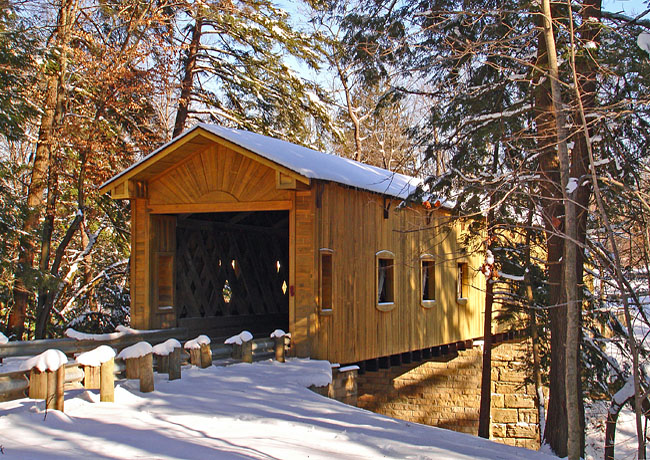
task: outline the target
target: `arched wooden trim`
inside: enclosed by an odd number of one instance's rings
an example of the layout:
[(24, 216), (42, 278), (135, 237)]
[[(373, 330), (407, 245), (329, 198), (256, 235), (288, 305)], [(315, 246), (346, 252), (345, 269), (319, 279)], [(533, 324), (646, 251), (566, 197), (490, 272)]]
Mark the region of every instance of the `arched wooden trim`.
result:
[(327, 248), (320, 248), (319, 251), (319, 305), (319, 313), (322, 315), (332, 315), (334, 310), (334, 301), (335, 297), (334, 284), (335, 273), (334, 250)]
[[(397, 278), (395, 272), (395, 254), (387, 250), (380, 250), (375, 255), (375, 297), (375, 305), (378, 310), (386, 312), (392, 311), (396, 305), (396, 298), (397, 290), (395, 284)], [(385, 292), (386, 300), (380, 299), (381, 292)], [(389, 260), (392, 262), (388, 264), (380, 262), (383, 260)], [(380, 283), (388, 283), (381, 286)]]
[[(427, 253), (420, 254), (419, 281), (419, 289), (418, 293), (420, 300), (420, 305), (425, 308), (431, 308), (435, 306), (438, 295), (437, 289), (438, 287), (438, 272), (436, 264), (437, 259), (433, 254)], [(433, 285), (433, 298), (425, 298), (424, 287), (425, 289), (425, 266), (427, 262), (433, 262), (432, 266), (428, 267), (427, 270), (433, 269), (433, 275), (427, 273), (427, 276), (432, 277)], [(432, 297), (429, 295), (425, 297)], [(430, 279), (429, 283), (431, 283)]]

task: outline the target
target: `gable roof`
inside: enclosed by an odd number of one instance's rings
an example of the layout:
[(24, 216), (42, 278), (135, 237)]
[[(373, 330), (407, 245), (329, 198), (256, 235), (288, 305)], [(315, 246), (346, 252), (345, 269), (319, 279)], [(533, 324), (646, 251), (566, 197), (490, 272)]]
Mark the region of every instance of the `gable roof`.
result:
[(263, 158), (278, 166), (302, 176), (307, 183), (310, 179), (329, 181), (356, 188), (403, 199), (407, 198), (423, 181), (419, 179), (358, 162), (353, 160), (317, 151), (285, 141), (239, 129), (228, 128), (212, 124), (200, 123), (154, 151), (146, 157), (102, 184), (99, 191), (106, 192), (116, 182), (127, 179), (135, 175), (142, 166), (155, 163), (161, 153), (192, 134), (202, 130)]

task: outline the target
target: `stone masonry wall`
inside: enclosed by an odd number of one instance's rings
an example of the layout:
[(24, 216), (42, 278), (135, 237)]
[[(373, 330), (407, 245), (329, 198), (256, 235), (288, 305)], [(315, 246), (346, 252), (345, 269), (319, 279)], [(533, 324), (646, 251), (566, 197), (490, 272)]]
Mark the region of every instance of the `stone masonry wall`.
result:
[[(357, 376), (357, 406), (392, 417), (477, 435), (478, 431), (482, 358), (482, 348), (475, 347), (441, 359), (419, 363), (405, 364), (388, 369), (370, 372)], [(526, 376), (521, 366), (529, 347), (529, 340), (517, 343), (503, 343), (493, 348), (492, 383), (492, 422), (491, 439), (506, 444), (535, 449), (539, 447), (538, 417), (534, 401), (534, 386), (524, 384)]]

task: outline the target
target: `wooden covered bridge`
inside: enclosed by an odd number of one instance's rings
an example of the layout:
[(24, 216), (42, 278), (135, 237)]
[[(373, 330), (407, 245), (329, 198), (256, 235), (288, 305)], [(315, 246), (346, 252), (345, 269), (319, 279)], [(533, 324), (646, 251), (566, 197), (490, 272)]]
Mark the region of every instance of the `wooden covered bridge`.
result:
[(482, 261), (459, 245), (462, 228), (444, 207), (429, 207), (428, 203), (399, 206), (420, 182), (416, 179), (253, 133), (201, 123), (103, 184), (101, 193), (110, 192), (113, 199), (130, 199), (132, 215), (131, 256), (131, 314), (133, 328), (148, 329), (185, 326), (219, 338), (247, 329), (254, 333), (267, 333), (277, 328), (291, 331), (293, 354), (344, 363), (350, 363), (453, 343), (482, 336), (483, 293), (485, 279), (478, 269)]

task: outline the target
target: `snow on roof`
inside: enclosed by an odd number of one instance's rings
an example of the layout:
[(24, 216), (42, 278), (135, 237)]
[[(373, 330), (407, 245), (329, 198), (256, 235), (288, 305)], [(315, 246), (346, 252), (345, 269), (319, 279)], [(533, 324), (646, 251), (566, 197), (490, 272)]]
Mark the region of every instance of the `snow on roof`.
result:
[(105, 183), (102, 187), (126, 174), (144, 162), (152, 158), (179, 139), (200, 128), (301, 175), (310, 179), (330, 181), (356, 188), (405, 199), (424, 181), (420, 179), (393, 172), (334, 155), (321, 152), (285, 141), (239, 129), (228, 128), (212, 124), (199, 123), (189, 130), (157, 149), (142, 160), (128, 168)]
[(27, 369), (37, 368), (41, 372), (45, 372), (46, 370), (55, 371), (68, 362), (66, 355), (62, 351), (55, 349), (49, 349), (44, 352), (25, 361), (24, 364), (24, 368)]
[(142, 341), (124, 349), (118, 354), (117, 358), (128, 359), (139, 358), (153, 352), (152, 351), (152, 347), (147, 341)]
[(200, 335), (194, 339), (187, 341), (184, 346), (185, 349), (197, 349), (201, 347), (201, 345), (208, 344), (212, 343), (211, 342), (210, 338), (205, 335)]
[(76, 358), (76, 362), (82, 365), (87, 366), (92, 366), (97, 367), (104, 363), (109, 361), (115, 357), (115, 350), (111, 347), (107, 345), (102, 345), (92, 350), (79, 354)]

